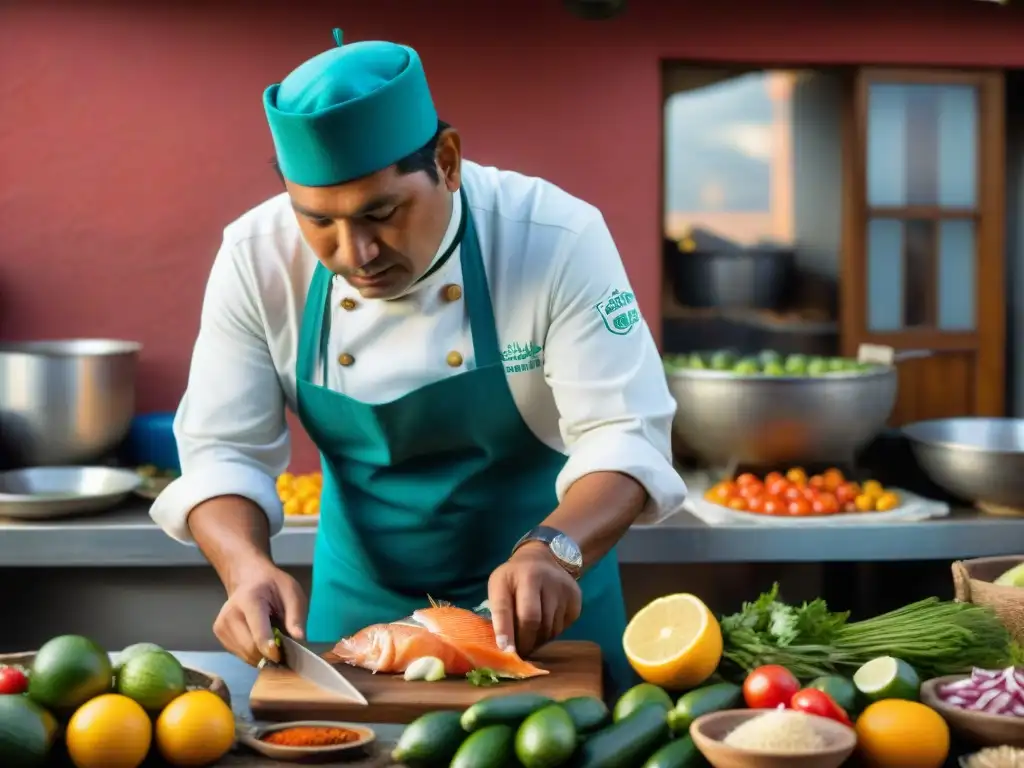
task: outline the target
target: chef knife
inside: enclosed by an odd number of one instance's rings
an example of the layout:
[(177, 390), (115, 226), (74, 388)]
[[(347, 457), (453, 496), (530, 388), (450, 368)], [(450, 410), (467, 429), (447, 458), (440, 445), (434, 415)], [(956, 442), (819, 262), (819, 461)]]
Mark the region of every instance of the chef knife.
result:
[(348, 681), (340, 671), (319, 655), (300, 642), (288, 636), (279, 626), (275, 626), (275, 634), (278, 640), (282, 659), (282, 665), (293, 671), (300, 677), (326, 690), (363, 705), (368, 705), (368, 701), (358, 689)]

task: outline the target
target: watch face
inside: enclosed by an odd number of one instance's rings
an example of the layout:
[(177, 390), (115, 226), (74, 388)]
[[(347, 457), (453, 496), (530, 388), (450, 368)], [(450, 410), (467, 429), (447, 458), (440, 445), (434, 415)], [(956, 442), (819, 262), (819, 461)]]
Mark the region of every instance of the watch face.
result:
[(579, 548), (573, 540), (563, 534), (559, 534), (553, 538), (550, 544), (550, 548), (554, 556), (573, 569), (577, 570), (582, 568), (582, 554)]

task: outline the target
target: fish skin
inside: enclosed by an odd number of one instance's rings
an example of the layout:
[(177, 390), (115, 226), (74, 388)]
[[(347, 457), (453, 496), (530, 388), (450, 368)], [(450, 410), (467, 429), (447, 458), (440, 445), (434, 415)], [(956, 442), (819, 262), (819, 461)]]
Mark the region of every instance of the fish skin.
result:
[(489, 668), (502, 677), (525, 678), (548, 674), (549, 672), (520, 658), (515, 651), (506, 651), (498, 648), (491, 622), (474, 612), (448, 605), (434, 605), (413, 612), (412, 620), (370, 625), (335, 645), (333, 653), (340, 661), (378, 673), (401, 674), (415, 661), (424, 657), (437, 657), (444, 665), (446, 674), (463, 675), (477, 668)]

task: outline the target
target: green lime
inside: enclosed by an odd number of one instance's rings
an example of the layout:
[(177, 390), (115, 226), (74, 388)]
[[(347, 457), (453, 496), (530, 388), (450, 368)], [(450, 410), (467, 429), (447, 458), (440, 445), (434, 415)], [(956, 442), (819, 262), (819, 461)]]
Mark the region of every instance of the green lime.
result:
[(85, 637), (74, 635), (65, 635), (53, 639), (44, 644), (35, 655), (29, 680), (28, 695), (34, 702), (59, 714), (72, 711), (89, 700), (109, 691), (112, 683), (112, 668), (108, 655), (97, 644)]
[(919, 698), (920, 678), (914, 669), (905, 661), (889, 656), (885, 656), (871, 660), (859, 668), (853, 677), (853, 682), (857, 689), (871, 702), (885, 699), (902, 699), (915, 701)]
[(817, 678), (810, 683), (806, 687), (819, 690), (827, 694), (841, 707), (849, 714), (856, 712), (857, 708), (858, 691), (853, 682), (843, 677), (832, 675)]
[(655, 704), (663, 706), (666, 711), (673, 709), (674, 703), (668, 693), (658, 686), (647, 683), (641, 683), (626, 691), (617, 701), (613, 711), (613, 721), (617, 723), (624, 719), (645, 704)]
[(117, 692), (134, 700), (145, 709), (152, 712), (161, 711), (166, 705), (185, 692), (186, 687), (184, 670), (176, 658), (168, 652), (162, 651), (145, 651), (130, 658), (122, 667), (117, 679)]
[(52, 738), (49, 732), (53, 721), (51, 716), (49, 724), (42, 715), (43, 711), (23, 695), (0, 695), (0, 764), (7, 768), (33, 768), (45, 765)]
[(117, 655), (115, 667), (115, 674), (117, 674), (127, 661), (136, 656), (143, 653), (153, 651), (163, 651), (163, 648), (153, 643), (145, 642), (141, 642), (132, 645), (125, 648)]

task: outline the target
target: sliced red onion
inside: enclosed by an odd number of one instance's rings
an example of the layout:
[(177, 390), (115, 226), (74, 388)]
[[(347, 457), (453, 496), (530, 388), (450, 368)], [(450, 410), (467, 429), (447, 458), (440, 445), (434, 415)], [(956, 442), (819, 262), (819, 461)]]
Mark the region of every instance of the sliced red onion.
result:
[(979, 697), (977, 701), (969, 706), (968, 709), (974, 711), (984, 711), (992, 701), (1001, 695), (1003, 691), (997, 690), (989, 690)]
[(985, 708), (984, 712), (997, 715), (1004, 714), (1008, 711), (1008, 705), (1012, 699), (1012, 695), (1006, 692), (999, 693)]

